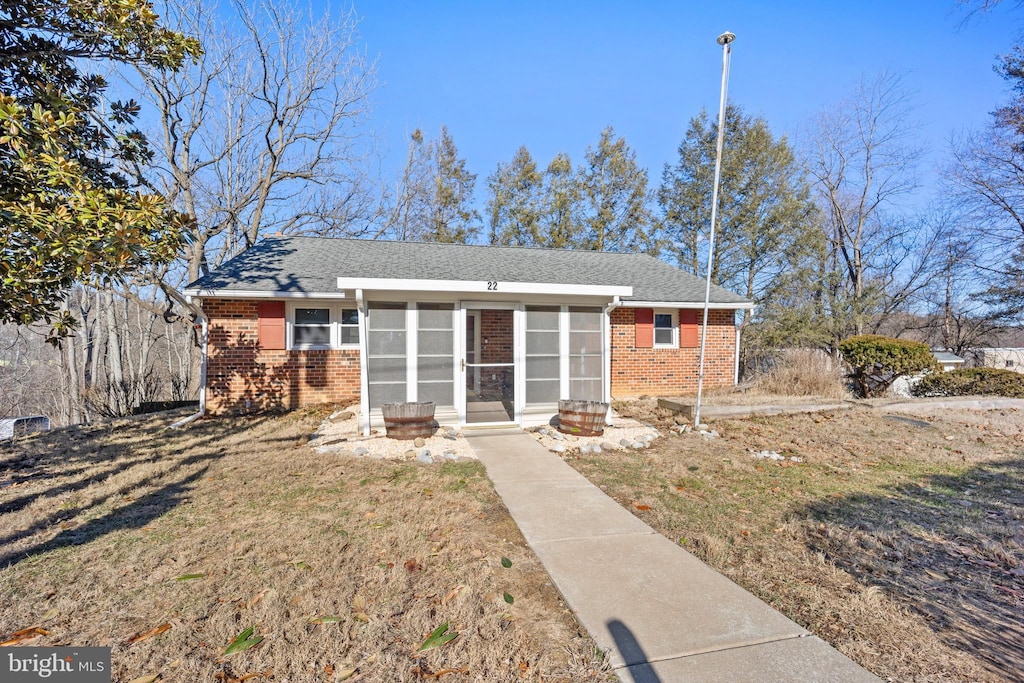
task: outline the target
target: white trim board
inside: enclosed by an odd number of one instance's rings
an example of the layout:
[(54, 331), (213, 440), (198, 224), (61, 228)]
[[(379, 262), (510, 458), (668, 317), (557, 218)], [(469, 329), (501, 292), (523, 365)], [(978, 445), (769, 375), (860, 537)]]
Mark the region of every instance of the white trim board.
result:
[(344, 292), (293, 292), (221, 289), (222, 290), (204, 289), (187, 289), (182, 291), (186, 297), (207, 298), (246, 299), (256, 298), (261, 299), (352, 299)]
[[(630, 300), (621, 302), (621, 307), (626, 308), (675, 308), (704, 309), (704, 301), (696, 302), (652, 301), (640, 301)], [(753, 302), (735, 303), (717, 303), (712, 301), (708, 304), (709, 309), (723, 309), (732, 310), (753, 309), (757, 307)]]
[(631, 296), (633, 287), (629, 286), (570, 284), (498, 281), (477, 281), (375, 278), (357, 278), (337, 277), (337, 287), (342, 290), (359, 287), (365, 290), (392, 291), (445, 292), (511, 294), (551, 294), (605, 296)]

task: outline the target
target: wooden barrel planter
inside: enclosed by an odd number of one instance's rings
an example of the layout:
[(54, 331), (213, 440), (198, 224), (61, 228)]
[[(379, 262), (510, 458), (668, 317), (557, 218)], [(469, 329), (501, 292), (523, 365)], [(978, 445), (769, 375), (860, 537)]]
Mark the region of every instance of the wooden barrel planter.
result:
[(419, 437), (428, 438), (433, 434), (435, 402), (401, 402), (399, 403), (384, 403), (381, 407), (387, 437), (400, 440), (412, 440)]
[(558, 431), (579, 436), (603, 436), (606, 415), (610, 404), (602, 402), (578, 400), (559, 400), (559, 408)]

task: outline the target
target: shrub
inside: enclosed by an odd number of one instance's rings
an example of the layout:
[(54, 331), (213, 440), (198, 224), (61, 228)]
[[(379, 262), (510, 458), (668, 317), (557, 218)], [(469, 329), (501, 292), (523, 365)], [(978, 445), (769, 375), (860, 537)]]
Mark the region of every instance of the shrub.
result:
[(930, 374), (911, 388), (911, 393), (916, 396), (952, 396), (979, 395), (1024, 398), (1024, 375), (1010, 370), (983, 368), (962, 368), (950, 372)]
[(850, 377), (858, 394), (865, 398), (882, 395), (895, 379), (901, 376), (927, 370), (935, 370), (939, 367), (928, 346), (924, 343), (875, 335), (860, 335), (846, 339), (837, 346), (851, 369)]

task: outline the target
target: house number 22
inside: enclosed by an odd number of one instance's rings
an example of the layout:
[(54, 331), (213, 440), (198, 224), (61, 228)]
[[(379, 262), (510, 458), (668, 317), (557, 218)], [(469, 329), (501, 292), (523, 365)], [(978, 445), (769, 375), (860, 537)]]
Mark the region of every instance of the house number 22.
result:
[(496, 281), (487, 281), (487, 290), (492, 291), (497, 291), (498, 289), (498, 282)]

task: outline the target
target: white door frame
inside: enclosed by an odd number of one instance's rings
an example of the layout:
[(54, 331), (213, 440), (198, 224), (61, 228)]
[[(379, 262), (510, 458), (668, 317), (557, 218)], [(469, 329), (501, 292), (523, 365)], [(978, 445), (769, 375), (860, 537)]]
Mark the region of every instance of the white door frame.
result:
[[(513, 370), (513, 398), (514, 414), (512, 420), (494, 423), (473, 423), (473, 426), (480, 426), (514, 424), (521, 425), (522, 419), (525, 378), (523, 372), (525, 365), (524, 345), (525, 339), (523, 324), (526, 311), (521, 302), (500, 302), (463, 300), (458, 303), (458, 338), (456, 346), (456, 364), (461, 370), (458, 374), (459, 380), (456, 384), (455, 391), (456, 406), (460, 425), (467, 426), (466, 357), (466, 333), (467, 311), (494, 310), (512, 310)], [(480, 316), (476, 316), (475, 330), (476, 344), (480, 345)], [(476, 361), (480, 360), (478, 351)]]

